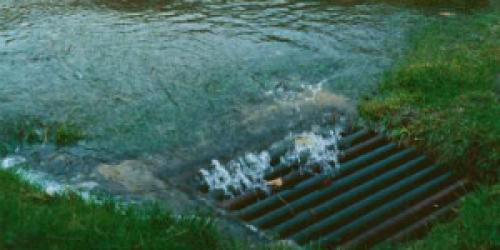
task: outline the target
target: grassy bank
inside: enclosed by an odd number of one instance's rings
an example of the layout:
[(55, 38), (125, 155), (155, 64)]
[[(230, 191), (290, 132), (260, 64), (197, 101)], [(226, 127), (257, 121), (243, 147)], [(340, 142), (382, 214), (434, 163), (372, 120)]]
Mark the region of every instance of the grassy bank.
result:
[[(468, 16), (454, 16), (434, 21), (420, 30), (413, 33), (410, 39), (412, 44), (407, 54), (394, 69), (387, 73), (376, 95), (369, 97), (359, 104), (360, 115), (390, 133), (392, 137), (402, 143), (414, 145), (432, 155), (442, 166), (452, 168), (479, 185), (479, 190), (467, 196), (456, 220), (435, 227), (423, 240), (395, 247), (405, 249), (492, 249), (500, 247), (500, 187), (497, 183), (499, 178), (500, 171), (500, 10), (497, 3), (493, 2), (493, 7)], [(381, 249), (392, 248), (384, 244)]]
[(176, 219), (168, 213), (158, 208), (138, 208), (118, 209), (116, 204), (111, 202), (101, 205), (84, 201), (76, 195), (50, 196), (42, 192), (38, 189), (24, 182), (11, 172), (1, 170), (0, 175), (0, 249), (167, 249), (220, 249), (231, 248), (216, 229), (213, 223), (205, 219), (196, 217)]
[(423, 30), (413, 33), (412, 38), (413, 43), (406, 56), (394, 69), (386, 75), (377, 95), (361, 102), (359, 109), (362, 117), (382, 125), (391, 131), (394, 138), (402, 142), (416, 145), (434, 155), (442, 163), (475, 178), (494, 180), (498, 179), (500, 156), (500, 97), (500, 11), (496, 10), (486, 13), (482, 13), (471, 16), (459, 16), (435, 21)]

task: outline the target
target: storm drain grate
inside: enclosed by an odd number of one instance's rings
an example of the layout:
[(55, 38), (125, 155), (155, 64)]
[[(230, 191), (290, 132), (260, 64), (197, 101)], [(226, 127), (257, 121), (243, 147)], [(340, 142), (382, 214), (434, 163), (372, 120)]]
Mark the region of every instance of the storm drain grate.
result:
[(252, 191), (223, 202), (222, 206), (235, 217), (278, 238), (290, 239), (299, 244), (305, 244), (313, 242), (329, 247), (349, 247), (370, 246), (385, 239), (400, 240), (425, 230), (432, 221), (452, 213), (459, 197), (465, 193), (466, 184), (450, 172), (433, 164), (432, 162), (412, 148), (403, 148), (391, 142), (384, 136), (363, 129), (351, 133), (342, 139), (340, 145), (343, 152), (340, 157), (340, 166), (335, 176), (318, 173), (301, 171), (300, 165), (296, 162), (284, 164), (277, 161), (271, 171), (264, 176), (268, 180), (279, 180), (281, 185), (270, 192)]

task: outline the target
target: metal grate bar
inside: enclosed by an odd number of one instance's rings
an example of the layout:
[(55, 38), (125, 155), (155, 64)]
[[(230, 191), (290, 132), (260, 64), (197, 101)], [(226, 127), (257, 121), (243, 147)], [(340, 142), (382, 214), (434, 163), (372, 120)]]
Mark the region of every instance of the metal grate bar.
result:
[(413, 148), (404, 149), (391, 142), (385, 137), (366, 129), (362, 129), (345, 136), (339, 144), (343, 151), (339, 158), (340, 166), (337, 172), (330, 174), (321, 173), (321, 166), (308, 166), (306, 172), (301, 165), (309, 157), (305, 154), (298, 159), (290, 162), (281, 162), (281, 154), (285, 154), (283, 148), (278, 148), (273, 151), (273, 166), (265, 176), (267, 180), (281, 178), (283, 184), (278, 188), (274, 188), (268, 193), (258, 190), (246, 193), (228, 201), (224, 201), (221, 206), (230, 211), (234, 217), (281, 238), (288, 238), (300, 244), (317, 242), (324, 246), (349, 248), (354, 247), (368, 247), (384, 239), (399, 240), (428, 228), (429, 223), (448, 214), (457, 203), (458, 198), (466, 192), (466, 184), (444, 169), (436, 166)]

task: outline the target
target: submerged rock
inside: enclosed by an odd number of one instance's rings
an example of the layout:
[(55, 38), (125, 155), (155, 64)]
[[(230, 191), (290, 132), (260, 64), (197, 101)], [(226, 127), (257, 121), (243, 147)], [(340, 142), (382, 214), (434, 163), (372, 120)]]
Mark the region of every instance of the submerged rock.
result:
[(165, 189), (166, 187), (163, 181), (155, 177), (153, 173), (147, 165), (140, 161), (134, 160), (126, 160), (116, 165), (112, 165), (102, 164), (97, 167), (96, 171), (107, 180), (120, 184), (130, 192), (135, 194), (152, 192)]

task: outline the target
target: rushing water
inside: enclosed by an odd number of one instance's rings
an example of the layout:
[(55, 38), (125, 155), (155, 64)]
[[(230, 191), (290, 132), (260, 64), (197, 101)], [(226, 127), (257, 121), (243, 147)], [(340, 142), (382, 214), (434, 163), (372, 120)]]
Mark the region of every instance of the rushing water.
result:
[[(271, 142), (277, 138), (283, 138), (291, 131), (301, 131), (329, 119), (332, 112), (350, 110), (353, 100), (371, 89), (382, 71), (388, 68), (404, 47), (405, 32), (422, 17), (411, 11), (385, 5), (369, 5), (354, 1), (157, 1), (133, 0), (123, 1), (101, 0), (1, 0), (0, 5), (0, 122), (26, 116), (55, 121), (69, 121), (84, 129), (87, 137), (80, 145), (90, 149), (127, 157), (148, 153), (176, 155), (176, 163), (227, 155)], [(167, 161), (160, 165), (168, 166), (175, 163)]]
[[(314, 174), (323, 174), (333, 176), (338, 173), (340, 166), (339, 160), (340, 154), (339, 144), (344, 127), (339, 123), (334, 128), (328, 129), (322, 133), (319, 131), (310, 131), (297, 134), (291, 134), (286, 138), (274, 144), (267, 150), (257, 153), (247, 153), (243, 156), (237, 158), (230, 161), (224, 165), (218, 160), (213, 160), (211, 168), (202, 168), (199, 172), (199, 180), (203, 187), (209, 192), (213, 194), (220, 194), (227, 197), (232, 197), (249, 191), (260, 190), (267, 192), (271, 191), (272, 186), (282, 186), (282, 179), (278, 178), (268, 181), (265, 180), (266, 173), (272, 172), (272, 168), (280, 164), (288, 165), (297, 162), (301, 164), (298, 171), (307, 172)], [(316, 166), (319, 166), (319, 171), (314, 170)], [(279, 160), (273, 162), (278, 156)]]

